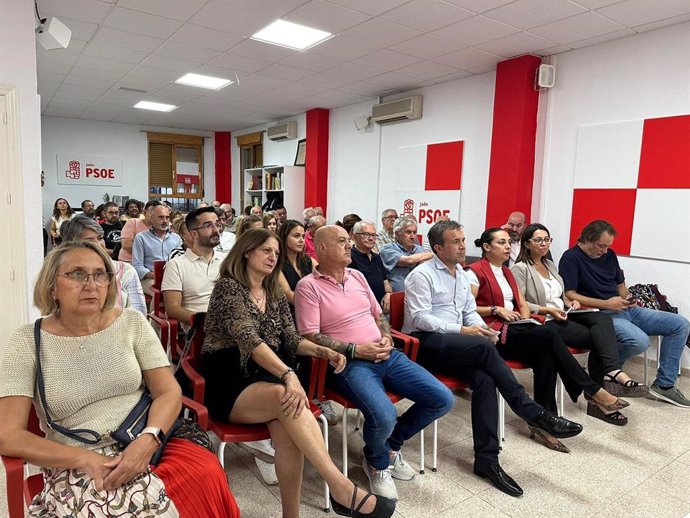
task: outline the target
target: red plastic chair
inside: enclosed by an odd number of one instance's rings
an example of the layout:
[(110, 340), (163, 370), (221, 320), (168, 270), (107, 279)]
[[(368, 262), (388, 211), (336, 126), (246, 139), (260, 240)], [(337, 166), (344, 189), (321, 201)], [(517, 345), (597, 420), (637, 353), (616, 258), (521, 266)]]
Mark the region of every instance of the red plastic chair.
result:
[(171, 358), (178, 358), (185, 344), (178, 339), (180, 326), (177, 320), (169, 318), (165, 312), (164, 299), (163, 294), (161, 290), (162, 282), (166, 261), (154, 261), (154, 282), (151, 288), (152, 297), (149, 306), (150, 311), (148, 315), (149, 321), (160, 329), (160, 335), (163, 346), (170, 355)]

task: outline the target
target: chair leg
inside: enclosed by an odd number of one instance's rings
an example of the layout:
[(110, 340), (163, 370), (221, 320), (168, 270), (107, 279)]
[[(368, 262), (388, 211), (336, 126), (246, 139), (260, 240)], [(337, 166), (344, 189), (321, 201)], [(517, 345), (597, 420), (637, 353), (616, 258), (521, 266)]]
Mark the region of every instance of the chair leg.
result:
[(648, 379), (648, 351), (646, 348), (643, 353), (643, 362), (644, 360), (643, 372), (644, 384), (648, 386), (649, 386)]
[(224, 470), (224, 455), (226, 443), (222, 441), (221, 441), (219, 445), (218, 452), (218, 458), (220, 463)]
[(557, 411), (560, 416), (565, 417), (565, 404), (564, 389), (564, 385), (562, 379), (558, 375), (558, 382), (557, 405)]
[(355, 431), (359, 431), (362, 425), (363, 418), (363, 414), (362, 413), (358, 408), (357, 413), (355, 428)]
[(343, 455), (342, 472), (346, 478), (348, 475), (348, 456), (347, 433), (348, 409), (344, 408), (343, 412), (342, 423), (342, 457)]
[[(329, 428), (327, 420), (323, 414), (318, 417), (318, 419), (321, 423), (324, 442), (326, 450), (327, 452), (329, 449)], [(324, 483), (324, 512), (327, 513), (330, 511), (330, 498), (329, 487), (325, 480)]]
[(432, 472), (437, 472), (437, 464), (438, 442), (438, 419), (433, 422), (433, 437), (432, 442), (433, 440), (432, 449)]
[(498, 432), (499, 444), (505, 441), (505, 415), (504, 400), (502, 395), (497, 390), (498, 406)]
[(424, 474), (425, 470), (425, 446), (424, 429), (423, 429), (419, 431), (420, 439), (420, 467), (419, 472), (420, 474)]

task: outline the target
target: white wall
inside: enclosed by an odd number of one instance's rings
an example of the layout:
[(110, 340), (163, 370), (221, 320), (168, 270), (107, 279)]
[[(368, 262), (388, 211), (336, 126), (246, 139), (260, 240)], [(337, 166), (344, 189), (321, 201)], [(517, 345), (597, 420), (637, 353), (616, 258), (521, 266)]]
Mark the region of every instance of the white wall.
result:
[[(17, 87), (19, 99), (19, 117), (23, 198), (23, 221), (18, 221), (15, 227), (15, 232), (23, 232), (25, 239), (27, 283), (26, 289), (30, 315), (34, 317), (38, 315), (31, 305), (34, 281), (42, 262), (43, 252), (41, 229), (41, 214), (35, 208), (41, 206), (40, 169), (40, 112), (37, 94), (36, 61), (33, 3), (13, 0), (0, 0), (0, 50), (0, 83)], [(4, 236), (6, 240), (13, 236)]]
[[(47, 221), (51, 214), (54, 201), (59, 197), (65, 197), (73, 207), (78, 207), (82, 200), (91, 199), (97, 205), (103, 202), (102, 196), (106, 192), (110, 195), (124, 195), (144, 201), (148, 200), (148, 148), (146, 131), (155, 131), (204, 136), (204, 175), (205, 201), (213, 201), (215, 194), (215, 144), (212, 132), (203, 132), (97, 121), (51, 117), (46, 116), (41, 119), (43, 169), (45, 173), (45, 183), (43, 201), (43, 214)], [(76, 186), (65, 186), (57, 183), (57, 171), (56, 154), (72, 153), (83, 155), (96, 155), (121, 157), (124, 181), (122, 187)]]
[[(590, 124), (670, 116), (690, 113), (690, 24), (687, 23), (558, 55), (554, 61), (558, 71), (557, 84), (541, 101), (548, 100), (544, 163), (543, 192), (540, 220), (549, 227), (555, 239), (553, 249), (557, 258), (567, 248), (572, 204), (572, 191), (578, 127)], [(627, 284), (657, 282), (661, 290), (684, 315), (690, 316), (690, 265), (657, 260), (633, 258), (621, 258), (621, 265), (625, 272)], [(673, 247), (676, 239), (688, 239), (688, 235), (668, 235), (660, 227), (657, 246)]]

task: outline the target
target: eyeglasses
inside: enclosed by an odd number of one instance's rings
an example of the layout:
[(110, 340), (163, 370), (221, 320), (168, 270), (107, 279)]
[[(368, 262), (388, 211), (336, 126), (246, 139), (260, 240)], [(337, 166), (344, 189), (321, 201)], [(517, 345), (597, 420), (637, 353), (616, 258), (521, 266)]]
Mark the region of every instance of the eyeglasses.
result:
[(528, 240), (538, 245), (543, 244), (541, 243), (549, 244), (553, 242), (553, 238), (549, 237), (545, 238), (537, 237), (539, 238), (532, 238)]
[(203, 229), (206, 231), (210, 231), (214, 228), (219, 229), (217, 230), (222, 231), (224, 227), (223, 223), (219, 221), (220, 222), (211, 222), (209, 221), (195, 228), (191, 229), (192, 230), (198, 230)]
[(92, 278), (96, 286), (103, 287), (110, 284), (113, 274), (106, 271), (97, 271), (91, 274), (88, 273), (82, 270), (75, 270), (73, 271), (60, 274), (60, 275), (66, 278), (71, 282), (76, 285), (80, 284), (85, 285), (90, 277)]
[(356, 235), (362, 236), (366, 239), (374, 239), (378, 236), (377, 235), (376, 233), (372, 233), (360, 232), (361, 233), (356, 233)]
[(384, 217), (381, 219), (388, 220), (393, 220), (397, 219), (397, 216), (391, 215), (389, 216)]

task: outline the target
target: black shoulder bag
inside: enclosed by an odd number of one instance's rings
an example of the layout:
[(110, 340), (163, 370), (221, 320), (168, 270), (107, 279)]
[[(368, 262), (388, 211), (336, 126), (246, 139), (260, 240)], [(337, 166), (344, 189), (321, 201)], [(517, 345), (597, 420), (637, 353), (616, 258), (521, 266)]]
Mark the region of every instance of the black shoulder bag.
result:
[[(48, 427), (53, 430), (74, 440), (87, 444), (98, 444), (104, 436), (93, 430), (87, 429), (68, 429), (54, 422), (50, 416), (45, 396), (45, 388), (41, 365), (40, 348), (41, 342), (40, 333), (42, 318), (38, 318), (35, 323), (34, 330), (34, 338), (36, 351), (37, 373), (37, 382), (40, 399), (45, 413)], [(117, 429), (109, 434), (113, 439), (125, 447), (139, 436), (141, 432), (146, 426), (152, 400), (149, 390), (145, 389), (140, 399)], [(158, 464), (168, 440), (182, 424), (179, 417), (173, 424), (148, 463), (156, 466)]]

